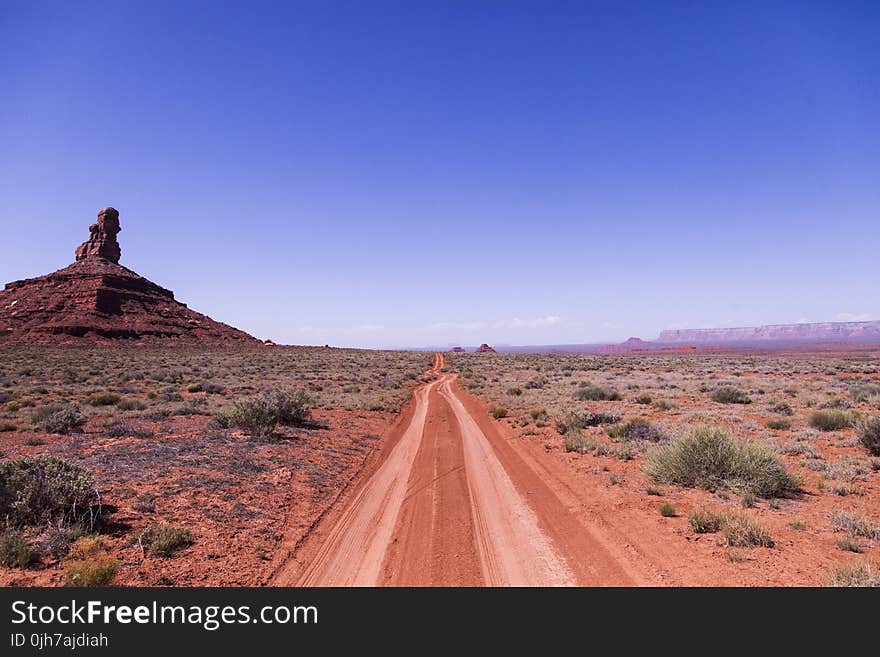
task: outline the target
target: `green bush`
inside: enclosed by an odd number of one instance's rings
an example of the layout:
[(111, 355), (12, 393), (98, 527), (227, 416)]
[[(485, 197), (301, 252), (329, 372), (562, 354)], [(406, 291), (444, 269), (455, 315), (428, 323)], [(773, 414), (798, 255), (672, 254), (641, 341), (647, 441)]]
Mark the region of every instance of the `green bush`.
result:
[(25, 568), (36, 559), (36, 552), (33, 547), (28, 544), (19, 532), (9, 529), (5, 529), (0, 535), (0, 565), (7, 567), (12, 567)]
[(658, 506), (658, 510), (661, 516), (666, 517), (677, 517), (677, 511), (674, 505), (668, 502), (663, 502)]
[(711, 395), (711, 399), (719, 403), (732, 404), (750, 404), (752, 401), (747, 392), (743, 391), (731, 386), (724, 386), (714, 391)]
[(880, 417), (876, 417), (870, 419), (859, 425), (857, 433), (860, 442), (864, 445), (871, 455), (876, 456), (880, 456)]
[(126, 411), (145, 410), (147, 406), (142, 402), (135, 399), (121, 399), (116, 405), (117, 408), (122, 411)]
[(814, 412), (811, 416), (810, 421), (811, 426), (824, 432), (839, 430), (854, 426), (856, 421), (856, 416), (854, 413), (839, 409), (825, 409)]
[(47, 433), (58, 434), (68, 434), (82, 427), (85, 423), (85, 419), (78, 405), (72, 404), (50, 404), (37, 408), (31, 418), (32, 425)]
[(577, 389), (573, 395), (573, 399), (580, 401), (617, 401), (621, 399), (620, 395), (617, 391), (610, 388), (598, 386), (590, 384), (583, 384)]
[(495, 419), (501, 419), (507, 417), (509, 411), (505, 407), (498, 405), (491, 407), (490, 411), (492, 415)]
[(108, 392), (97, 392), (89, 396), (86, 403), (92, 406), (98, 407), (99, 406), (110, 406), (118, 404), (121, 399), (120, 395)]
[(43, 454), (21, 457), (13, 461), (0, 461), (0, 516), (16, 524), (38, 525), (53, 520), (61, 519), (77, 522), (85, 519), (94, 520), (94, 507), (99, 501), (91, 475), (81, 467), (57, 457)]
[(658, 448), (649, 453), (645, 466), (646, 473), (657, 483), (671, 483), (687, 487), (700, 488), (712, 491), (722, 488), (727, 488), (741, 492), (750, 492), (762, 497), (778, 497), (801, 490), (798, 483), (766, 443), (750, 442), (734, 438), (725, 428), (705, 426), (695, 428), (666, 446)]
[(307, 422), (310, 417), (312, 400), (306, 392), (300, 389), (292, 391), (268, 391), (256, 396), (249, 397), (236, 401), (231, 411), (222, 420), (219, 416), (214, 417), (215, 424), (222, 424), (241, 429), (251, 435), (264, 436), (271, 435), (279, 424), (285, 426), (301, 426)]
[(766, 422), (767, 429), (776, 430), (788, 430), (792, 427), (790, 421), (782, 419), (772, 419)]
[(141, 537), (142, 543), (149, 549), (152, 554), (165, 558), (171, 557), (179, 550), (190, 545), (195, 541), (191, 532), (185, 529), (165, 524), (156, 524), (145, 530)]

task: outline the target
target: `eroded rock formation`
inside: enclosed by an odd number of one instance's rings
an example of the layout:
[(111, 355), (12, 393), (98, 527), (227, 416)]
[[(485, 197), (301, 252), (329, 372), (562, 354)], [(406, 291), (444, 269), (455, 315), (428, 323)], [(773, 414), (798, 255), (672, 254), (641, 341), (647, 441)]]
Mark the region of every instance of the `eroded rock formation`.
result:
[(90, 226), (91, 238), (76, 250), (76, 262), (52, 274), (10, 283), (0, 293), (0, 343), (54, 344), (69, 345), (109, 341), (135, 341), (141, 344), (208, 346), (259, 345), (259, 341), (246, 333), (191, 310), (184, 304), (175, 300), (173, 292), (153, 283), (118, 263), (121, 252), (116, 236), (121, 230), (118, 211), (106, 207), (98, 216), (98, 222)]
[(98, 214), (98, 219), (96, 223), (90, 225), (90, 238), (76, 249), (76, 262), (87, 258), (97, 256), (118, 264), (121, 256), (121, 249), (116, 237), (121, 230), (118, 211), (110, 206), (101, 210)]

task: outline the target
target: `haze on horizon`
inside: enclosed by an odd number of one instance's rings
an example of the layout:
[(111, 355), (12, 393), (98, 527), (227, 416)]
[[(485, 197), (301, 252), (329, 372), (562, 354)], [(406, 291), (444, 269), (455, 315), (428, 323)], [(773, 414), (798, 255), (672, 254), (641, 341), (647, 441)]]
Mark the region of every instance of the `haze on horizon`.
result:
[(282, 8), (271, 3), (48, 3), (4, 2), (0, 14), (0, 218), (3, 239), (0, 284), (67, 266), (99, 209), (110, 204), (120, 210), (122, 264), (175, 292), (190, 307), (263, 338), (285, 343), (381, 347), (493, 343), (519, 345), (590, 343), (656, 337), (661, 329), (880, 319), (877, 246), (880, 235), (880, 5), (874, 2), (684, 3), (300, 3)]

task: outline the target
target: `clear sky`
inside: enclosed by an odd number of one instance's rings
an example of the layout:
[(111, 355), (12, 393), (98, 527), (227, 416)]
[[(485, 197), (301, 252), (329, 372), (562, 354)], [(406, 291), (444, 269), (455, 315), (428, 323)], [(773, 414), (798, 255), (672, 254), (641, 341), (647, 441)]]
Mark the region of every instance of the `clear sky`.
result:
[(111, 204), (121, 212), (123, 264), (171, 290), (191, 307), (262, 337), (288, 343), (375, 346), (580, 343), (655, 336), (664, 328), (880, 318), (880, 2), (863, 2), (297, 2), (283, 3), (0, 2), (0, 280), (6, 281), (48, 273), (68, 264), (100, 208)]

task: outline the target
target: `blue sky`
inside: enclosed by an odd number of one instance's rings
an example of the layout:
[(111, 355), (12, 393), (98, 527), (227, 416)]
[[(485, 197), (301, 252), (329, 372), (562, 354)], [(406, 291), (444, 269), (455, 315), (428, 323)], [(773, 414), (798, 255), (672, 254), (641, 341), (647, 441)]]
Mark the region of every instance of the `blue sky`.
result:
[(0, 279), (7, 281), (46, 273), (68, 264), (100, 208), (111, 204), (121, 212), (123, 264), (167, 287), (191, 307), (262, 337), (288, 343), (377, 347), (491, 343), (556, 344), (654, 337), (664, 328), (880, 318), (877, 246), (880, 232), (880, 4), (873, 2), (564, 2), (65, 3), (0, 1)]

